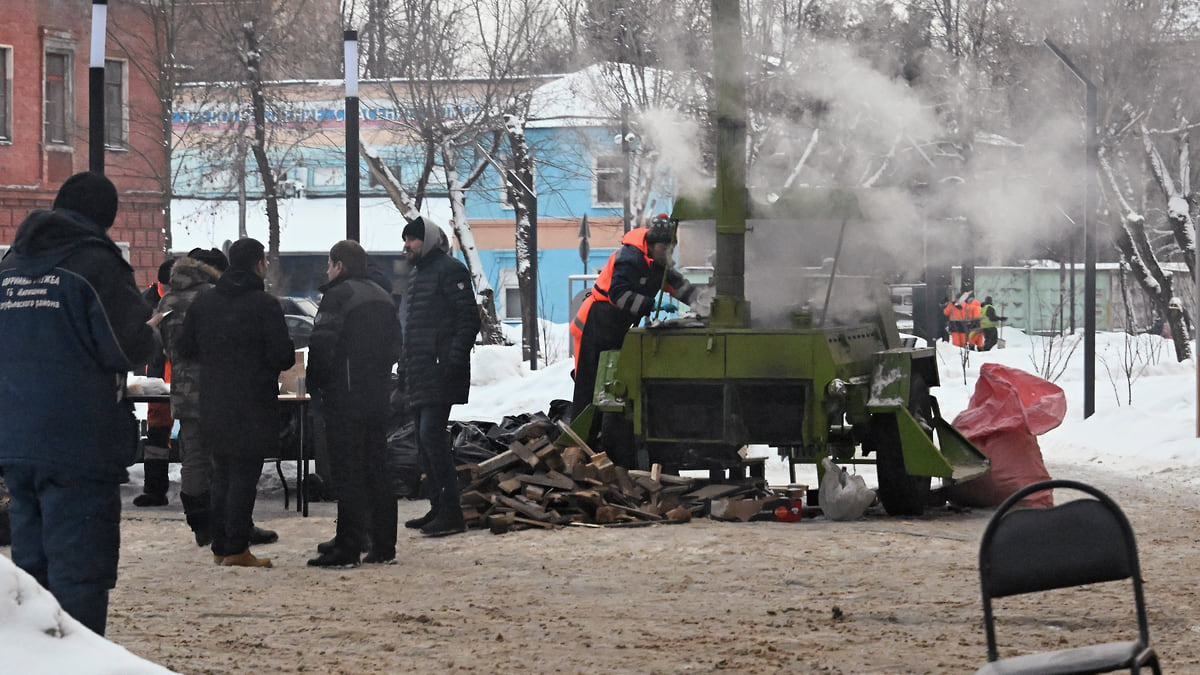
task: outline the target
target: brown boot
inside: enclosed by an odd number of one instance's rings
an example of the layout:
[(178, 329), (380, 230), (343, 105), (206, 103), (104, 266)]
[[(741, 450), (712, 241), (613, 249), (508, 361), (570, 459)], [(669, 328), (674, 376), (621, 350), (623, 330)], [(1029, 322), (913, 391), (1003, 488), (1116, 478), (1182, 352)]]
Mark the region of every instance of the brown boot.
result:
[(214, 564), (221, 565), (225, 559), (225, 556), (213, 553), (213, 558)]
[(255, 567), (272, 567), (271, 559), (266, 558), (259, 558), (255, 556), (248, 549), (239, 554), (224, 557), (220, 564), (224, 566)]

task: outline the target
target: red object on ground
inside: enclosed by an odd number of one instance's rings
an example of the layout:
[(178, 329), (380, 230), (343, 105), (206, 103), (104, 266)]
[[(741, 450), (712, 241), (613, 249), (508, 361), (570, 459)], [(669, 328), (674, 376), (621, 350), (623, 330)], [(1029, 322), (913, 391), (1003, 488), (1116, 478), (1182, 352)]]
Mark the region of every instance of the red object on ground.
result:
[(777, 507), (774, 512), (777, 520), (781, 522), (795, 522), (800, 521), (803, 517), (803, 502), (800, 500), (791, 500), (788, 505), (781, 505)]
[[(1018, 369), (989, 362), (981, 367), (980, 377), (967, 408), (954, 419), (952, 425), (981, 450), (991, 461), (991, 470), (982, 477), (951, 486), (947, 494), (953, 503), (968, 506), (996, 506), (1021, 487), (1049, 478), (1036, 437), (1060, 425), (1066, 414), (1066, 396), (1061, 388), (1045, 379)], [(1054, 505), (1051, 492), (1043, 492), (1022, 501), (1024, 505), (1046, 507)]]

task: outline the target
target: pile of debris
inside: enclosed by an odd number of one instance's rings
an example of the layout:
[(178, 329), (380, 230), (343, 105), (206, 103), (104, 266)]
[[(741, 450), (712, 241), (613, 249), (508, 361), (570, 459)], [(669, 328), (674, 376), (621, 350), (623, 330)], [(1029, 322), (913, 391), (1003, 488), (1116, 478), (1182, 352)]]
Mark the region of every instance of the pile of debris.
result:
[[(464, 515), (470, 528), (487, 528), (498, 534), (519, 529), (557, 527), (571, 525), (598, 526), (626, 526), (687, 522), (697, 515), (748, 521), (780, 498), (768, 490), (763, 479), (718, 483), (705, 479), (662, 474), (657, 465), (649, 471), (627, 470), (614, 464), (605, 453), (594, 451), (562, 422), (554, 423), (543, 417), (525, 424), (512, 433), (506, 449), (481, 461), (458, 465)], [(564, 447), (554, 443), (563, 432), (573, 439), (572, 444)]]

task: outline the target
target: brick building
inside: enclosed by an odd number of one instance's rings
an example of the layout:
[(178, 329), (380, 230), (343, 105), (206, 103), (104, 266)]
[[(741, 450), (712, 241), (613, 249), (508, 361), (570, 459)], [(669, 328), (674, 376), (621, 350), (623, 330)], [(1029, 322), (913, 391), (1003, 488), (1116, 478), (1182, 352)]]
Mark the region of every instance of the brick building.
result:
[[(18, 226), (32, 208), (49, 208), (59, 185), (72, 174), (89, 168), (89, 84), (91, 17), (91, 0), (6, 0), (0, 31), (0, 246), (10, 244)], [(121, 207), (110, 235), (117, 242), (126, 245), (140, 285), (150, 284), (163, 255), (163, 178), (169, 171), (163, 151), (164, 128), (156, 91), (157, 61), (152, 54), (121, 46), (147, 43), (115, 39), (121, 35), (154, 35), (154, 28), (141, 3), (109, 2), (105, 50), (105, 172), (121, 193)]]

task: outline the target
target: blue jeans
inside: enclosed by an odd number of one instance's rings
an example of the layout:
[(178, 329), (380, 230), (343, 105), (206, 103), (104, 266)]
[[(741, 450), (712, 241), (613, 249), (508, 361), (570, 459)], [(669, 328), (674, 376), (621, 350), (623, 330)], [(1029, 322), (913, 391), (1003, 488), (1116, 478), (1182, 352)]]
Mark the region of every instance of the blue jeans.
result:
[(89, 476), (57, 468), (20, 463), (4, 465), (4, 478), (11, 494), (10, 510), (13, 562), (49, 590), (66, 612), (99, 635), (105, 634), (109, 590), (116, 585), (120, 545), (120, 522), (121, 504), (119, 483), (98, 481)]
[(440, 405), (422, 406), (416, 410), (417, 435), (418, 451), (425, 464), (428, 482), (427, 491), (433, 508), (439, 510), (443, 508), (460, 509), (460, 499), (457, 474), (453, 459), (450, 434), (447, 428), (451, 405)]

